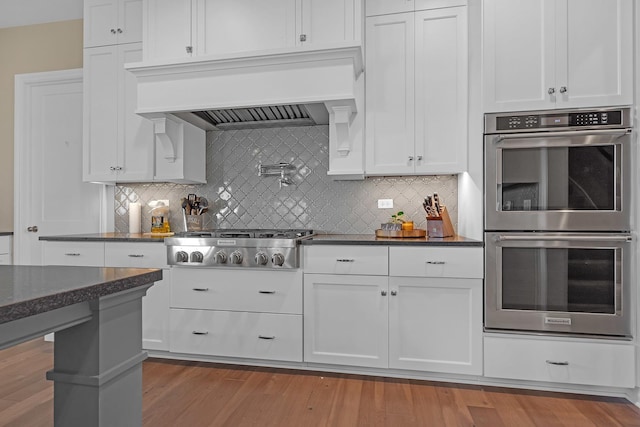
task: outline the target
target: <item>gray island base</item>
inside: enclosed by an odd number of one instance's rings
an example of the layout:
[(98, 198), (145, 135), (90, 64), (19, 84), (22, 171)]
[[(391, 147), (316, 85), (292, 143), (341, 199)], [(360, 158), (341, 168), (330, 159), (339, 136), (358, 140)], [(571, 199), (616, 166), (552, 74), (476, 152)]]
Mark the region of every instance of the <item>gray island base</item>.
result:
[(0, 348), (5, 348), (56, 331), (54, 347), (54, 368), (45, 375), (54, 382), (54, 426), (142, 426), (142, 361), (148, 356), (142, 349), (142, 298), (153, 283), (162, 279), (162, 271), (154, 269), (110, 268), (51, 266), (0, 266)]

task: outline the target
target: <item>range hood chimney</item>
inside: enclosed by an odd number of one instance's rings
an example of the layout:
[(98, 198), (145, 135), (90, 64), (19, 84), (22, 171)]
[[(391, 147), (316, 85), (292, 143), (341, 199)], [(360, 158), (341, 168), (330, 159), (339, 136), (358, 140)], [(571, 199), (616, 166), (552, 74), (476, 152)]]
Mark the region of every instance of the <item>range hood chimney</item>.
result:
[[(342, 179), (360, 179), (364, 177), (362, 157), (363, 153), (364, 115), (357, 113), (363, 111), (364, 91), (362, 48), (360, 44), (344, 43), (322, 48), (302, 49), (283, 49), (224, 56), (201, 56), (172, 61), (152, 61), (130, 64), (125, 67), (137, 77), (137, 113), (153, 120), (159, 132), (164, 132), (165, 122), (175, 116), (206, 130), (216, 130), (297, 125), (329, 124), (330, 162), (337, 167), (329, 171), (329, 175), (345, 175)], [(165, 147), (168, 138), (161, 136)]]

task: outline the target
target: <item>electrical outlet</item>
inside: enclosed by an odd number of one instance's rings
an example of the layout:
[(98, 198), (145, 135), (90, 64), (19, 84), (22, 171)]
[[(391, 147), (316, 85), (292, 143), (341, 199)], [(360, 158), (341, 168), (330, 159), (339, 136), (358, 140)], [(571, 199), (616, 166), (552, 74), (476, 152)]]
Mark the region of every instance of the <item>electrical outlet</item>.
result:
[(393, 208), (393, 199), (378, 199), (378, 208), (381, 209)]

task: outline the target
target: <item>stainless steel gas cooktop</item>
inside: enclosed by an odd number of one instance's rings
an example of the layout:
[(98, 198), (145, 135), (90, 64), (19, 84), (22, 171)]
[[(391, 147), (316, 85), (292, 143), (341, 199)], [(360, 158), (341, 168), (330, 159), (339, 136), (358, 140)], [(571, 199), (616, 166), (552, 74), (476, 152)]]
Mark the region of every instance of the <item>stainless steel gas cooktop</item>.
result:
[(290, 269), (299, 267), (299, 244), (301, 240), (307, 239), (313, 236), (313, 230), (305, 229), (221, 229), (179, 233), (173, 237), (164, 239), (167, 247), (167, 261), (169, 265), (196, 267), (258, 268)]

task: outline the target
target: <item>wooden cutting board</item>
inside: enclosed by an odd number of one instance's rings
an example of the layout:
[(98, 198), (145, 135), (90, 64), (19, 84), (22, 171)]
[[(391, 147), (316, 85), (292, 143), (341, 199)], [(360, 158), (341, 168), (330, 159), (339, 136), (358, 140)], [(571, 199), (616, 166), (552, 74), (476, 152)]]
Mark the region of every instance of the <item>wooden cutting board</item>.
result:
[(376, 237), (397, 238), (418, 238), (426, 236), (426, 230), (421, 229), (407, 230), (388, 230), (376, 229)]

